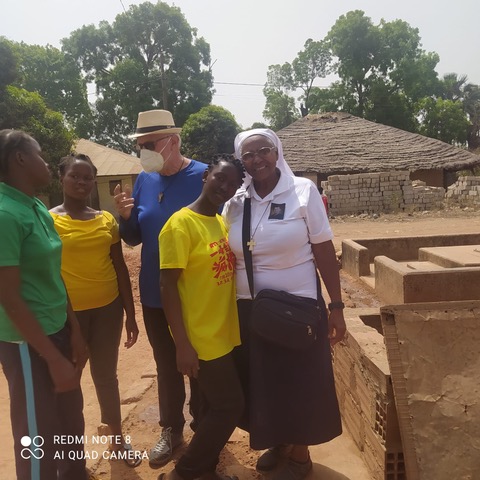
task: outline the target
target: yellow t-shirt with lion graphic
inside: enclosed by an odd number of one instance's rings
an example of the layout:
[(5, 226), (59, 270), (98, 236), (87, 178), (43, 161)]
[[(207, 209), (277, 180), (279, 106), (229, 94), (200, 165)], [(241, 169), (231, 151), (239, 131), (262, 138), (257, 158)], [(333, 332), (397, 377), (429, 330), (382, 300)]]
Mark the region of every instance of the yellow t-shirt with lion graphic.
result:
[(214, 217), (202, 215), (184, 207), (169, 218), (159, 235), (160, 269), (183, 269), (177, 284), (181, 301), (184, 324), (189, 339), (201, 360), (212, 360), (225, 355), (240, 343), (240, 337), (235, 288), (234, 271), (235, 259), (227, 240), (227, 233), (222, 219), (218, 214)]

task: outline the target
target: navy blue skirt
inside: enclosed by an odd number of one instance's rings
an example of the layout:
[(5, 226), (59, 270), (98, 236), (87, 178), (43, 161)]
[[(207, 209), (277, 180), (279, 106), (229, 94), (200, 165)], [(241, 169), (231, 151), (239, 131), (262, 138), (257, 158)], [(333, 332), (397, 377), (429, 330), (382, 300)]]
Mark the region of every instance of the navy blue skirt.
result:
[(328, 442), (342, 433), (341, 421), (334, 381), (326, 315), (322, 316), (323, 320), (317, 341), (310, 349), (299, 351), (282, 348), (251, 335), (249, 326), (252, 301), (240, 299), (237, 303), (239, 313), (242, 345), (236, 348), (233, 352), (246, 397), (246, 409), (239, 427), (250, 433), (250, 444), (253, 449), (261, 450), (280, 444), (313, 445)]

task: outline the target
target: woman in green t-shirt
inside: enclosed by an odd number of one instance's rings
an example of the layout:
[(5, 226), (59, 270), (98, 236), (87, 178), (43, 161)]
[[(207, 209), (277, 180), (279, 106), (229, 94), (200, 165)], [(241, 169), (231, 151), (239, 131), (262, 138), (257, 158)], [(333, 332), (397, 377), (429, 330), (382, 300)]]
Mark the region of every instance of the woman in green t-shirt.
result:
[(23, 131), (0, 130), (0, 269), (0, 362), (9, 385), (12, 430), (14, 438), (17, 478), (34, 478), (68, 480), (84, 480), (88, 477), (85, 465), (83, 444), (56, 441), (59, 435), (84, 436), (83, 399), (80, 387), (80, 375), (87, 359), (86, 350), (75, 315), (67, 303), (67, 295), (60, 275), (61, 253), (61, 242), (53, 226), (53, 222), (44, 204), (35, 197), (37, 191), (49, 184), (51, 176), (47, 163), (43, 160), (40, 145)]

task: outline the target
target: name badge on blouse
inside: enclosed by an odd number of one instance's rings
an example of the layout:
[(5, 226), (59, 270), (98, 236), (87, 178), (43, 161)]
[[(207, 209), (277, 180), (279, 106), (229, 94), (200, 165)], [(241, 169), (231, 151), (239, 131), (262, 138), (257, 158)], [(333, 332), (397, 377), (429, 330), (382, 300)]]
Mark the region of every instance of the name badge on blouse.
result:
[(271, 204), (270, 213), (268, 219), (272, 219), (279, 220), (284, 219), (285, 213), (285, 209), (286, 205), (285, 203), (281, 204), (277, 204), (273, 203)]

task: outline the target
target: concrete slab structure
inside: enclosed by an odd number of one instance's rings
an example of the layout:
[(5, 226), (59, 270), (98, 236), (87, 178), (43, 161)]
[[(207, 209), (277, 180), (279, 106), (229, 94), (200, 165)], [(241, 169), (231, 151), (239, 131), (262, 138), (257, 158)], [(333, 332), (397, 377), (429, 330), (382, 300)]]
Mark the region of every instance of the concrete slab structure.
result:
[(350, 274), (360, 278), (371, 287), (382, 301), (387, 304), (399, 304), (421, 302), (480, 300), (480, 234), (451, 235), (410, 237), (351, 240), (342, 241), (342, 268)]
[(386, 304), (397, 304), (423, 302), (473, 300), (480, 300), (480, 267), (460, 268), (447, 268), (427, 270), (413, 270), (404, 263), (396, 262), (385, 256), (378, 256), (375, 260), (375, 276), (374, 289), (379, 298)]
[[(390, 306), (381, 308), (381, 329), (373, 313), (369, 316), (354, 310), (346, 315), (348, 336), (335, 351), (335, 374), (345, 425), (362, 453), (374, 479), (442, 480), (479, 478), (480, 466), (480, 417), (480, 300), (480, 234), (452, 235), (348, 240), (342, 242), (342, 268), (349, 274), (359, 278), (371, 287), (381, 302)], [(375, 418), (386, 418), (387, 436), (382, 438), (381, 432), (369, 416), (368, 412), (375, 412)], [(398, 455), (394, 463), (382, 462), (382, 453)], [(395, 430), (393, 444), (389, 443), (390, 434)], [(372, 407), (372, 397), (381, 400)], [(380, 405), (384, 405), (386, 414), (382, 417)], [(392, 464), (398, 470), (388, 471)], [(385, 332), (385, 347), (383, 337), (378, 332)], [(384, 443), (375, 443), (380, 437)]]
[(435, 235), (412, 237), (380, 238), (360, 239), (359, 240), (351, 239), (342, 241), (342, 269), (351, 275), (356, 277), (367, 276), (371, 275), (371, 266), (374, 262), (375, 257), (382, 255), (387, 257), (397, 262), (406, 261), (418, 260), (418, 252), (420, 248), (468, 245), (480, 245), (480, 233), (470, 234)]
[(418, 258), (422, 261), (428, 261), (444, 268), (471, 267), (480, 266), (480, 245), (463, 245), (461, 246), (440, 247), (426, 248), (420, 248)]
[(479, 478), (480, 462), (480, 301), (470, 302), (443, 302), (400, 305), (381, 307), (381, 319), (385, 334), (386, 348), (393, 384), (406, 468), (407, 479), (422, 480), (473, 480)]

